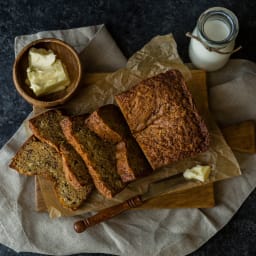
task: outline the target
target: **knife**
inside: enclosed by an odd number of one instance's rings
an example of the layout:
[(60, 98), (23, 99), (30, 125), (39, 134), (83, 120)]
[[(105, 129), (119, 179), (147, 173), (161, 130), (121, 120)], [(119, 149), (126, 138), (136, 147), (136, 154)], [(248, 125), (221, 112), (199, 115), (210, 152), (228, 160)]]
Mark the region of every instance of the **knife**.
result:
[(113, 207), (106, 208), (100, 211), (96, 214), (92, 216), (78, 221), (74, 223), (74, 230), (78, 233), (82, 233), (88, 228), (105, 221), (118, 215), (127, 210), (141, 206), (144, 202), (156, 196), (162, 195), (167, 193), (169, 189), (184, 180), (183, 174), (179, 173), (170, 177), (159, 180), (150, 184), (146, 193), (131, 198), (117, 205), (111, 206)]

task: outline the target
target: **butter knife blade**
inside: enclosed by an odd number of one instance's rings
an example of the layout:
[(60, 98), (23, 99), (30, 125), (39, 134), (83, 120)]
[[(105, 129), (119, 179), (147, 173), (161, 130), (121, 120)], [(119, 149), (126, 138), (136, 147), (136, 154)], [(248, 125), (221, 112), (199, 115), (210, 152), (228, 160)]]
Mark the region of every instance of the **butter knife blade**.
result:
[(160, 195), (168, 194), (169, 191), (170, 193), (170, 188), (172, 188), (180, 183), (186, 179), (183, 177), (183, 173), (179, 173), (179, 174), (174, 175), (163, 179), (158, 181), (152, 182), (154, 183), (149, 184), (147, 192), (144, 192), (146, 193), (140, 195), (141, 199), (143, 202)]

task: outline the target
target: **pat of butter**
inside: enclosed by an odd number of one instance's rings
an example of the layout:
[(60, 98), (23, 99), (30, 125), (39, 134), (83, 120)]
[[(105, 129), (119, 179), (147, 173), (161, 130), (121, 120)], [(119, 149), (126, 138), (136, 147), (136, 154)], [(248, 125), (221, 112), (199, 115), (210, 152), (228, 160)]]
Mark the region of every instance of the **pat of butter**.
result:
[(36, 96), (40, 96), (45, 95), (59, 91), (64, 89), (68, 86), (70, 82), (69, 77), (65, 68), (61, 61), (58, 59), (56, 59), (56, 56), (51, 50), (31, 48), (29, 52), (29, 66), (27, 69), (27, 73), (28, 83), (31, 89), (32, 89)]
[(197, 165), (193, 167), (193, 168), (185, 170), (185, 173), (184, 171), (183, 176), (187, 179), (195, 179), (204, 182), (208, 179), (211, 171), (211, 167), (209, 166), (205, 166)]

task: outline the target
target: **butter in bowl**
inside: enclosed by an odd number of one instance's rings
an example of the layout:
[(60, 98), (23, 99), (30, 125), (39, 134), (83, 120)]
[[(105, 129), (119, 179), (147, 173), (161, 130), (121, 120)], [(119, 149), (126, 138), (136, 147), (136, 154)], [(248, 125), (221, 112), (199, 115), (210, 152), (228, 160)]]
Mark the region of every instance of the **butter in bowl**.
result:
[(34, 41), (21, 50), (14, 63), (13, 68), (13, 80), (16, 88), (20, 95), (28, 102), (34, 106), (44, 108), (48, 108), (63, 104), (74, 94), (80, 83), (82, 74), (82, 69), (79, 57), (75, 50), (68, 44), (60, 40), (52, 38), (46, 38)]

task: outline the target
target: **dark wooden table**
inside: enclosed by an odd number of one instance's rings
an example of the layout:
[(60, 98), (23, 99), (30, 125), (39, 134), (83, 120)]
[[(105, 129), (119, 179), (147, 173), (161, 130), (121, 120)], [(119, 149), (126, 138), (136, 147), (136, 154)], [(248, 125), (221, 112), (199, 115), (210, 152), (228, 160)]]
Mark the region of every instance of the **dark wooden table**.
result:
[[(204, 1), (176, 0), (142, 1), (92, 0), (88, 1), (52, 0), (44, 1), (14, 0), (6, 1), (0, 0), (0, 114), (0, 147), (2, 147), (15, 132), (21, 123), (32, 109), (17, 93), (12, 83), (12, 65), (14, 61), (14, 36), (33, 33), (44, 30), (65, 29), (104, 23), (111, 34), (127, 57), (131, 56), (135, 51), (139, 49), (155, 35), (160, 34), (173, 33), (177, 43), (180, 55), (185, 62), (189, 62), (188, 55), (188, 47), (189, 39), (185, 37), (185, 33), (192, 30), (200, 14), (209, 7), (222, 6), (230, 9), (237, 14), (240, 24), (240, 32), (236, 43), (244, 46), (242, 50), (234, 54), (231, 58), (241, 58), (256, 61), (256, 16), (255, 12), (256, 6), (256, 0), (248, 0), (240, 1), (234, 0)], [(256, 191), (254, 191), (245, 202), (241, 208), (232, 219), (222, 230), (199, 249), (191, 255), (235, 256), (248, 255), (256, 255)], [(21, 255), (26, 256), (39, 254), (23, 253), (18, 254), (1, 244), (0, 249), (0, 255)], [(78, 254), (82, 255), (93, 255), (91, 254)]]

